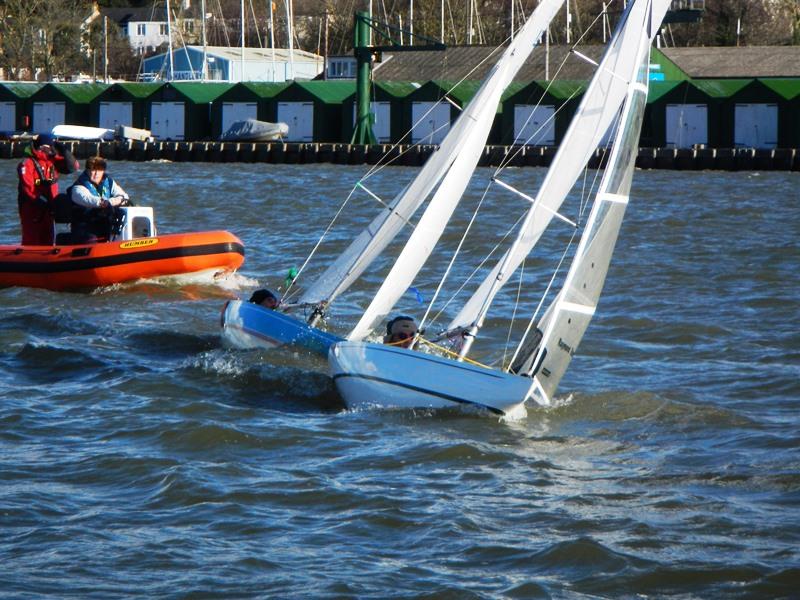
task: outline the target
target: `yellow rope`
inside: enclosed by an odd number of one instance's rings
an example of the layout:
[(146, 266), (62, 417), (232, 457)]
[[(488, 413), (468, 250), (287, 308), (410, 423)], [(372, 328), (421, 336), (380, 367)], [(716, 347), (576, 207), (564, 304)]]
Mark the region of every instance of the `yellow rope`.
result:
[[(447, 355), (458, 358), (458, 353), (451, 350), (445, 347), (434, 343), (421, 337), (417, 340), (428, 345), (442, 352)], [(490, 369), (491, 367), (474, 360), (464, 357), (463, 361), (483, 368)]]

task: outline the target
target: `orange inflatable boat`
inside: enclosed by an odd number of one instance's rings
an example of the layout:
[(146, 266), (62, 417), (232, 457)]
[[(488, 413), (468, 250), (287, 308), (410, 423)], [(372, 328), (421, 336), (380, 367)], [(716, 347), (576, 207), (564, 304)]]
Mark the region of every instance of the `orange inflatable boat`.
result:
[(177, 234), (171, 234), (100, 243), (73, 245), (39, 246), (0, 245), (0, 287), (19, 286), (42, 288), (58, 291), (89, 289), (138, 279), (209, 271), (228, 272), (237, 270), (244, 263), (244, 248), (240, 239), (226, 231), (212, 231)]

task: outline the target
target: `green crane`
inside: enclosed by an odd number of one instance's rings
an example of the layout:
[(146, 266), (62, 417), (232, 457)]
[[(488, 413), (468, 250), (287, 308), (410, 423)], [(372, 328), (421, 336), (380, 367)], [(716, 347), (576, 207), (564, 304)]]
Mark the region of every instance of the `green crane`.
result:
[[(356, 95), (357, 107), (357, 116), (354, 130), (351, 140), (352, 144), (375, 144), (376, 140), (372, 128), (375, 118), (370, 105), (373, 58), (379, 62), (381, 52), (386, 51), (398, 52), (403, 51), (436, 50), (445, 50), (445, 45), (436, 40), (415, 34), (371, 19), (367, 12), (357, 12), (355, 16), (354, 35), (354, 53), (357, 64)], [(402, 45), (390, 36), (390, 32), (406, 34), (425, 41), (425, 45)], [(371, 29), (386, 43), (381, 45), (369, 45)]]

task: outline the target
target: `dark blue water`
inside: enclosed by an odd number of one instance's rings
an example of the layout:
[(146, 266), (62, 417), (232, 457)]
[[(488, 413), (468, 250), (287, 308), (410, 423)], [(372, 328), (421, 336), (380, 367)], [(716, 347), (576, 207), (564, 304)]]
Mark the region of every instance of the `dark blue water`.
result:
[[(227, 228), (242, 237), (248, 249), (244, 270), (224, 287), (204, 283), (139, 282), (84, 295), (22, 289), (0, 289), (0, 597), (506, 598), (800, 598), (800, 248), (800, 174), (639, 172), (601, 304), (551, 409), (531, 408), (524, 420), (509, 422), (462, 411), (345, 410), (320, 361), (298, 356), (224, 349), (218, 335), (219, 311), (226, 298), (247, 294), (258, 285), (279, 286), (288, 267), (299, 266), (362, 168), (325, 165), (303, 166), (118, 163), (112, 171), (137, 202), (154, 205), (161, 232)], [(464, 252), (475, 260), (489, 249), (522, 206), (509, 197)], [(488, 359), (502, 353), (504, 329), (513, 313), (515, 289), (498, 301), (491, 332), (475, 348)], [(1, 161), (0, 190), (7, 201), (0, 239), (18, 241), (14, 163)], [(331, 326), (346, 327), (383, 273), (378, 267), (338, 305)], [(334, 256), (375, 207), (353, 203), (329, 247), (319, 249), (322, 264)], [(387, 198), (412, 170), (387, 169), (371, 180), (371, 188)], [(505, 175), (513, 184), (533, 190), (543, 171), (523, 168)], [(457, 237), (447, 237), (431, 264), (445, 265)], [(526, 265), (533, 274), (552, 257), (545, 256)], [(419, 286), (427, 296), (434, 278), (424, 273)], [(476, 186), (465, 202), (469, 207), (481, 194)], [(401, 309), (419, 311), (410, 297)]]

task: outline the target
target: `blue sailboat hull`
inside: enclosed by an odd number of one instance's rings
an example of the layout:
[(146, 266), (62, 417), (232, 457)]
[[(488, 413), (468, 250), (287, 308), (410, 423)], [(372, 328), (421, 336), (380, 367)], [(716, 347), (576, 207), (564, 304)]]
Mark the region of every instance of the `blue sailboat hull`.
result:
[(256, 304), (235, 300), (227, 303), (223, 309), (221, 319), (223, 338), (233, 346), (241, 348), (272, 348), (290, 345), (306, 349), (325, 357), (331, 345), (344, 339), (309, 325), (304, 321), (279, 311), (269, 309)]

